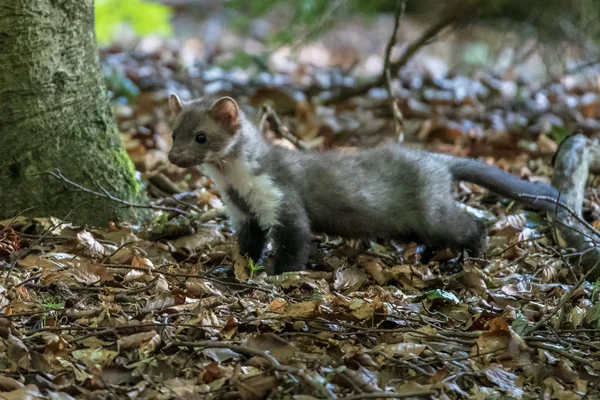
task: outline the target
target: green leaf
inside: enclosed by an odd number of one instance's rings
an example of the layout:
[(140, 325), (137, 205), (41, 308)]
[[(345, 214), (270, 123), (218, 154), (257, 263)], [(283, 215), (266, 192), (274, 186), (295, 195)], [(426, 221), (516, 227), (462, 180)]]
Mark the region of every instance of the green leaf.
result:
[(440, 289), (434, 289), (436, 290), (431, 290), (426, 293), (427, 299), (431, 300), (435, 300), (437, 299), (450, 303), (456, 304), (460, 303), (460, 301), (457, 297), (457, 296), (450, 292), (445, 291)]
[(554, 125), (549, 133), (549, 135), (555, 142), (560, 143), (566, 138), (570, 136), (571, 135), (571, 131), (565, 127)]
[(518, 313), (512, 324), (512, 328), (518, 335), (522, 335), (529, 327), (533, 326), (533, 322), (532, 324), (522, 313)]

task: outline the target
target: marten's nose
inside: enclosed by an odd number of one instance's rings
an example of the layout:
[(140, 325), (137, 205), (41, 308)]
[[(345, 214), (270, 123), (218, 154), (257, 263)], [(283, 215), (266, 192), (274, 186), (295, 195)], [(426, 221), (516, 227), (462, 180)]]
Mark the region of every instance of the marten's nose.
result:
[(168, 159), (171, 163), (176, 164), (179, 158), (172, 150), (168, 153)]

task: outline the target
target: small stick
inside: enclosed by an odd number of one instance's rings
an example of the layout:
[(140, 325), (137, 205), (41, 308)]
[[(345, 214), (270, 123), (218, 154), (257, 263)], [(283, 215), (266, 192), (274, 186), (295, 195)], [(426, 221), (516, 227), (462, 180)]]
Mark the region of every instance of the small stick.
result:
[(395, 132), (398, 137), (400, 142), (404, 142), (404, 124), (402, 112), (400, 110), (397, 102), (393, 93), (392, 82), (392, 77), (390, 69), (391, 57), (392, 50), (396, 42), (396, 38), (400, 23), (405, 11), (406, 0), (398, 0), (395, 16), (394, 28), (386, 47), (384, 65), (382, 74), (385, 78), (385, 84), (388, 94), (391, 110), (395, 124)]
[(195, 342), (174, 342), (167, 346), (167, 348), (173, 346), (181, 346), (191, 348), (195, 348), (199, 347), (204, 348), (225, 348), (240, 353), (260, 357), (265, 359), (269, 363), (271, 368), (278, 371), (300, 376), (303, 380), (317, 391), (319, 395), (324, 396), (329, 399), (335, 399), (338, 397), (323, 385), (311, 377), (302, 369), (282, 364), (268, 352), (254, 349), (244, 346), (228, 342), (206, 341), (199, 341)]
[(70, 180), (63, 175), (61, 171), (57, 169), (58, 170), (45, 172), (57, 179), (65, 182), (84, 192), (103, 198), (108, 199), (115, 202), (129, 207), (149, 209), (174, 212), (179, 214), (186, 215), (192, 214), (190, 212), (172, 207), (161, 206), (150, 204), (145, 204), (133, 203), (116, 197), (111, 194), (105, 189), (101, 187), (102, 192), (92, 190)]
[(529, 336), (538, 329), (544, 324), (548, 321), (561, 310), (566, 303), (568, 301), (572, 298), (577, 290), (583, 283), (586, 279), (600, 264), (597, 263), (594, 267), (587, 271), (579, 280), (562, 298), (557, 306), (550, 313), (546, 315), (542, 318), (535, 324), (529, 328), (524, 331), (522, 336)]
[(576, 212), (565, 203), (551, 197), (547, 196), (539, 196), (521, 193), (516, 193), (520, 197), (529, 198), (535, 200), (539, 200), (548, 202), (558, 205), (556, 206), (562, 208), (565, 210), (574, 218), (600, 238), (600, 231), (599, 231), (586, 221)]
[(17, 262), (27, 256), (35, 246), (43, 240), (47, 236), (56, 228), (62, 225), (66, 219), (70, 217), (71, 214), (81, 207), (81, 206), (86, 203), (82, 203), (77, 206), (68, 212), (62, 221), (58, 223), (53, 224), (44, 231), (28, 248), (23, 251), (11, 261), (8, 267), (7, 274), (5, 280), (5, 286), (8, 286), (8, 281), (13, 269)]
[(263, 124), (265, 120), (269, 122), (275, 133), (280, 137), (290, 141), (293, 144), (300, 150), (308, 150), (308, 148), (304, 142), (299, 138), (290, 132), (287, 127), (283, 124), (281, 120), (273, 108), (266, 105), (262, 107), (264, 111), (263, 117), (261, 120), (261, 124)]

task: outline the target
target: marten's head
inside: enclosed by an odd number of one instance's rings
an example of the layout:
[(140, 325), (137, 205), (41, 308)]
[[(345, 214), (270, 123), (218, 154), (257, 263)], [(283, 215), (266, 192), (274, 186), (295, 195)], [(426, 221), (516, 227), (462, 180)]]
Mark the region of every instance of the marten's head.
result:
[(240, 128), (242, 116), (236, 101), (230, 97), (212, 98), (203, 98), (189, 102), (182, 102), (176, 94), (171, 94), (169, 98), (169, 106), (175, 117), (173, 128), (173, 145), (168, 157), (170, 162), (181, 167), (189, 167), (207, 162), (214, 162), (227, 157), (230, 153), (235, 142), (236, 135)]

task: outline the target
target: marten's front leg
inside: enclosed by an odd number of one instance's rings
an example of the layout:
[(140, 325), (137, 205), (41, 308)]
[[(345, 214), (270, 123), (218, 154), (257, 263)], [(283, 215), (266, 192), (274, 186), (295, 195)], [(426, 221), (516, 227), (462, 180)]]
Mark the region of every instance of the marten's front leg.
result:
[(275, 251), (274, 268), (275, 274), (280, 274), (284, 272), (304, 270), (308, 261), (310, 249), (311, 232), (309, 219), (304, 208), (299, 200), (286, 196), (286, 202), (281, 205), (279, 216), (279, 224), (273, 227), (272, 237), (274, 242)]
[(251, 218), (245, 222), (238, 231), (238, 243), (240, 254), (249, 257), (255, 264), (260, 263), (263, 254), (267, 239), (267, 230), (261, 228), (258, 222), (253, 218)]

